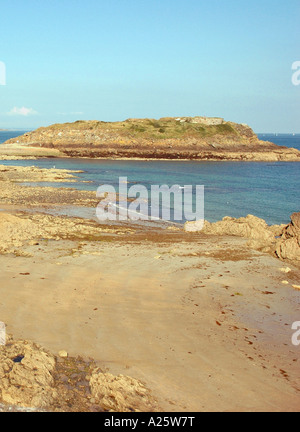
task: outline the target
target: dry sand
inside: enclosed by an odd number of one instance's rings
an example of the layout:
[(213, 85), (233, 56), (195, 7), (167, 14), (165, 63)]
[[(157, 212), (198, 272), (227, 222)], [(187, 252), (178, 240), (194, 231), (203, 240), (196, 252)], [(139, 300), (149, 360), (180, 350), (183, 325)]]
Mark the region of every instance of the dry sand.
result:
[[(289, 273), (283, 273), (284, 263), (268, 255), (248, 249), (245, 239), (210, 236), (180, 231), (130, 227), (104, 227), (77, 219), (57, 218), (39, 214), (32, 215), (21, 212), (10, 214), (6, 206), (6, 213), (0, 212), (0, 220), (6, 217), (6, 226), (0, 224), (2, 242), (0, 298), (0, 320), (6, 323), (8, 332), (19, 338), (32, 340), (56, 354), (64, 349), (72, 356), (92, 357), (105, 370), (114, 374), (129, 375), (145, 384), (157, 401), (157, 411), (300, 411), (299, 347), (292, 346), (292, 322), (300, 321), (299, 292), (291, 287), (300, 283), (300, 270), (292, 266)], [(6, 238), (8, 223), (20, 229)]]

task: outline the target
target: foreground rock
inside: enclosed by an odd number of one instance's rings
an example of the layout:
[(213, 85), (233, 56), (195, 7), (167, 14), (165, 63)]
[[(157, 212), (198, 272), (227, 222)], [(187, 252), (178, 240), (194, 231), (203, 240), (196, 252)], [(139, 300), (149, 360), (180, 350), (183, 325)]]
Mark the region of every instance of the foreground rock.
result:
[(19, 405), (25, 407), (37, 407), (41, 408), (50, 406), (53, 401), (57, 396), (54, 386), (53, 374), (55, 366), (55, 360), (54, 356), (32, 343), (27, 341), (14, 341), (10, 337), (6, 346), (0, 347), (0, 395), (3, 402), (13, 405)]
[(124, 375), (114, 376), (108, 373), (104, 374), (99, 370), (95, 370), (90, 380), (90, 385), (92, 394), (99, 402), (103, 408), (109, 411), (126, 412), (140, 411), (143, 412), (152, 411), (155, 405), (154, 399), (150, 396), (149, 392), (142, 383), (135, 379)]
[(294, 213), (291, 217), (291, 222), (288, 226), (284, 225), (277, 225), (269, 226), (264, 220), (249, 214), (247, 217), (238, 219), (230, 217), (226, 217), (221, 221), (214, 223), (206, 221), (187, 222), (184, 228), (186, 232), (200, 232), (210, 235), (223, 235), (243, 237), (249, 239), (247, 243), (250, 248), (274, 254), (279, 258), (283, 260), (288, 260), (294, 262), (300, 262), (300, 213)]
[(156, 402), (144, 385), (136, 379), (121, 375), (116, 377), (110, 374), (101, 371), (92, 360), (85, 361), (80, 358), (60, 359), (38, 345), (29, 341), (15, 340), (9, 335), (6, 345), (0, 347), (0, 412), (9, 411), (29, 412), (34, 411), (111, 411), (120, 412), (153, 411), (156, 407)]
[(291, 222), (288, 226), (284, 228), (282, 235), (277, 244), (275, 252), (279, 258), (294, 261), (300, 261), (300, 212), (294, 213), (291, 217)]
[(0, 156), (45, 156), (58, 157), (119, 158), (160, 159), (221, 160), (256, 161), (300, 161), (300, 154), (299, 150), (280, 147), (270, 142), (260, 141), (249, 126), (226, 121), (220, 118), (194, 117), (179, 117), (181, 118), (141, 119), (129, 119), (123, 122), (79, 121), (71, 123), (53, 125), (49, 127), (41, 128), (20, 137), (14, 138), (1, 145)]
[(269, 251), (276, 245), (276, 237), (281, 235), (285, 225), (280, 225), (268, 226), (264, 220), (249, 214), (247, 217), (237, 219), (230, 217), (226, 217), (221, 221), (214, 223), (198, 221), (194, 222), (187, 222), (185, 225), (185, 231), (190, 232), (194, 232), (201, 231), (205, 234), (212, 235), (223, 235), (243, 237), (249, 239), (248, 244), (252, 248), (264, 251)]

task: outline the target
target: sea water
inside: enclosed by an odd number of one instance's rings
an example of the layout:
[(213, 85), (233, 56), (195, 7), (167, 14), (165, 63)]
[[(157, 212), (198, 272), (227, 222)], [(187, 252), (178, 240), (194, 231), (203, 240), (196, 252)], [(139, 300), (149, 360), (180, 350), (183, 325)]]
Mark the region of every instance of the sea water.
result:
[[(275, 224), (288, 223), (292, 213), (300, 210), (300, 162), (240, 162), (186, 161), (122, 161), (77, 159), (62, 158), (60, 159), (48, 159), (13, 161), (1, 161), (0, 164), (7, 165), (36, 166), (43, 168), (59, 168), (84, 171), (77, 174), (78, 183), (61, 183), (57, 184), (41, 183), (46, 186), (63, 187), (71, 187), (83, 190), (96, 191), (99, 186), (105, 184), (114, 186), (117, 190), (120, 177), (128, 177), (128, 188), (133, 184), (142, 184), (149, 190), (154, 185), (204, 185), (205, 189), (205, 219), (213, 222), (221, 219), (225, 216), (242, 217), (252, 214), (266, 220), (268, 224)], [(259, 138), (267, 141), (271, 141), (279, 145), (300, 149), (300, 135), (275, 134), (260, 134)], [(0, 131), (0, 142), (20, 134), (15, 132)], [(82, 216), (95, 217), (95, 208), (87, 212), (82, 212)]]

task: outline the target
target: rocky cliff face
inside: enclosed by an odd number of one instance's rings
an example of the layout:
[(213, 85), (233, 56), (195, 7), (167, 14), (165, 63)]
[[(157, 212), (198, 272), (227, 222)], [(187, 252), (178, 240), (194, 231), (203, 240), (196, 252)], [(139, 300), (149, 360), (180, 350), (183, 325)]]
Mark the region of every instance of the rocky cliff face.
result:
[(300, 154), (298, 150), (279, 147), (272, 143), (260, 141), (249, 126), (225, 121), (219, 118), (193, 117), (180, 117), (178, 118), (163, 118), (159, 120), (147, 119), (129, 119), (123, 122), (78, 121), (74, 123), (59, 124), (37, 130), (17, 138), (11, 139), (1, 146), (1, 151), (10, 154), (21, 154), (61, 156), (99, 158), (130, 158), (155, 159), (225, 160), (300, 161)]

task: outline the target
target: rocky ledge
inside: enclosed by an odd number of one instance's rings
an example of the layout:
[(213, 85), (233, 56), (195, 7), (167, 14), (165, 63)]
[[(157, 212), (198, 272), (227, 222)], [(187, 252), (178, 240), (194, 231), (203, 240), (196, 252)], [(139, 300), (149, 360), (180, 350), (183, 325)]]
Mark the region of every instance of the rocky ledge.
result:
[(199, 221), (185, 223), (185, 232), (195, 232), (200, 231), (205, 234), (212, 235), (223, 235), (243, 237), (248, 239), (248, 246), (253, 249), (259, 250), (265, 252), (271, 253), (282, 260), (287, 260), (298, 266), (300, 265), (300, 212), (291, 215), (291, 222), (287, 225), (277, 225), (269, 226), (264, 220), (249, 214), (247, 217), (238, 219), (230, 217), (226, 217), (221, 221), (214, 223)]
[(125, 412), (144, 411), (149, 412), (158, 410), (156, 402), (151, 393), (141, 382), (133, 378), (122, 375), (115, 376), (109, 373), (103, 372), (92, 359), (75, 358), (69, 357), (67, 352), (62, 351), (55, 355), (33, 342), (24, 340), (15, 340), (9, 335), (5, 345), (0, 346), (0, 412), (7, 411), (61, 411), (65, 412), (72, 411), (98, 412), (105, 411)]
[(11, 139), (1, 146), (0, 155), (9, 157), (18, 156), (39, 157), (43, 156), (56, 157), (76, 157), (120, 159), (122, 158), (186, 160), (226, 160), (249, 161), (300, 161), (300, 151), (284, 147), (280, 147), (270, 142), (260, 141), (249, 126), (226, 121), (220, 118), (192, 117), (181, 117), (177, 118), (162, 118), (158, 120), (148, 119), (129, 119), (122, 122), (78, 121), (74, 123), (58, 124), (47, 127), (43, 127), (19, 137)]

